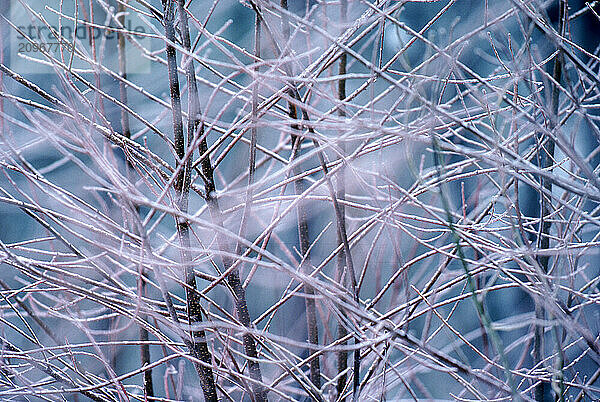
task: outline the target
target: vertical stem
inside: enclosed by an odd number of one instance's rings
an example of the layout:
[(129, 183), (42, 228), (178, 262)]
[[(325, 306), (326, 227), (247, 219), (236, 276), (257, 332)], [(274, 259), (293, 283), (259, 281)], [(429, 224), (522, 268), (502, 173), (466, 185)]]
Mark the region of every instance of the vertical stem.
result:
[[(344, 402), (346, 398), (340, 398), (344, 391), (347, 379), (346, 371), (348, 366), (347, 362), (348, 352), (344, 350), (340, 350), (337, 354), (337, 367), (338, 371), (337, 390), (338, 401)], [(346, 73), (347, 63), (347, 55), (344, 51), (340, 58), (338, 69), (338, 75), (341, 77), (338, 82), (338, 98), (341, 103), (346, 99), (346, 81), (344, 77)], [(342, 168), (338, 174), (337, 187), (337, 196), (338, 200), (345, 200), (346, 191), (345, 168)], [(344, 276), (345, 258), (345, 252), (343, 249), (337, 256), (336, 262), (337, 266), (337, 281), (341, 282)], [(342, 27), (346, 23), (347, 17), (347, 0), (341, 0), (340, 9), (340, 15)], [(345, 338), (348, 332), (344, 324), (343, 320), (339, 320), (337, 330), (337, 338), (341, 339)], [(346, 112), (343, 104), (339, 105), (338, 113), (341, 119), (345, 118)], [(340, 211), (343, 219), (345, 220), (345, 207), (343, 203), (340, 206)], [(343, 140), (340, 145), (344, 156), (346, 153), (346, 146)], [(338, 244), (343, 244), (343, 240), (338, 230), (337, 237)], [(345, 346), (347, 342), (345, 340), (340, 346)]]
[[(201, 166), (205, 181), (205, 192), (206, 200), (213, 224), (223, 227), (223, 216), (215, 193), (214, 172), (207, 152), (208, 148), (203, 124), (201, 120), (197, 85), (195, 75), (193, 60), (183, 60), (188, 82), (189, 100), (188, 144), (192, 144), (197, 132), (200, 139), (199, 150), (200, 155), (205, 155), (201, 162)], [(252, 385), (255, 400), (259, 402), (266, 401), (266, 391), (262, 383), (262, 378), (255, 341), (251, 334), (245, 333), (243, 337), (244, 350), (248, 358), (248, 365), (251, 377), (254, 381)], [(245, 291), (242, 286), (238, 270), (234, 269), (226, 278), (233, 291), (237, 315), (241, 323), (247, 328), (251, 328), (251, 321), (247, 305)], [(191, 51), (191, 46), (185, 0), (178, 0), (178, 8), (180, 16), (180, 23), (183, 45), (186, 50)], [(229, 249), (227, 241), (222, 233), (217, 233), (217, 240), (220, 249), (223, 254), (221, 258), (225, 269), (228, 270), (233, 264), (233, 260), (227, 256)], [(190, 176), (191, 158), (187, 159), (185, 172), (186, 208)], [(188, 291), (192, 282), (195, 290), (195, 277), (191, 268), (188, 276), (186, 272), (186, 281), (189, 280)], [(186, 229), (189, 248), (189, 228), (186, 221)], [(196, 292), (192, 291), (190, 296), (198, 297)], [(199, 310), (196, 318), (201, 319)], [(207, 348), (205, 353), (210, 357)], [(212, 380), (212, 369), (210, 375)], [(214, 390), (214, 379), (212, 386)]]
[[(174, 12), (173, 1), (163, 0), (164, 20), (166, 38), (169, 42), (166, 47), (173, 122), (174, 139), (178, 162), (186, 164), (177, 174), (175, 182), (175, 188), (178, 206), (182, 212), (187, 212), (190, 181), (190, 158), (184, 161), (186, 146), (184, 138), (176, 54), (175, 48), (169, 43), (175, 43)], [(185, 271), (187, 314), (190, 327), (202, 322), (200, 298), (196, 290), (196, 283), (190, 251), (189, 221), (176, 217), (176, 223), (180, 246), (181, 261)], [(201, 382), (205, 400), (210, 401), (217, 401), (216, 387), (212, 370), (212, 358), (206, 342), (205, 332), (191, 329), (190, 334), (193, 353), (206, 365), (196, 365)], [(193, 113), (189, 113), (188, 132), (188, 141), (192, 140), (189, 133), (194, 134), (196, 122), (192, 119), (197, 118), (197, 102), (192, 93), (192, 84), (195, 88), (195, 79), (189, 80), (189, 68), (194, 75), (193, 65), (190, 61), (187, 72), (188, 77), (190, 97), (188, 106)], [(189, 30), (182, 29), (182, 38), (189, 49)], [(188, 27), (185, 11), (181, 16), (182, 26)]]
[[(553, 78), (555, 82), (552, 88), (551, 105), (550, 131), (554, 130), (558, 122), (559, 96), (559, 87), (562, 77), (563, 55), (562, 51), (559, 47), (554, 63), (553, 72)], [(552, 200), (550, 195), (546, 196), (543, 191), (540, 192), (541, 204), (541, 212), (540, 216), (541, 226), (541, 232), (539, 242), (539, 247), (541, 251), (549, 249), (550, 245), (550, 238), (551, 222), (549, 217), (552, 212)], [(535, 314), (537, 323), (534, 338), (534, 350), (533, 354), (534, 362), (537, 364), (543, 361), (543, 350), (544, 326), (538, 323), (545, 321), (545, 313), (542, 301), (536, 301), (535, 310)], [(548, 136), (542, 149), (543, 153), (542, 162), (544, 170), (551, 172), (554, 161), (555, 141), (551, 136)], [(566, 4), (565, 0), (559, 0), (559, 26), (558, 31), (560, 35), (564, 35), (565, 27), (565, 20), (566, 16), (565, 11)], [(540, 255), (537, 259), (544, 275), (548, 272), (549, 266), (549, 255)], [(535, 397), (536, 401), (540, 402), (544, 400), (544, 394), (545, 384), (540, 381), (535, 390)], [(542, 177), (541, 183), (544, 190), (547, 190), (548, 194), (552, 194), (552, 181), (546, 177)], [(562, 400), (563, 398), (562, 392), (558, 392), (557, 399)], [(561, 351), (558, 352), (559, 358), (561, 357)], [(559, 371), (563, 371), (561, 367)]]
[(512, 400), (516, 400), (520, 401), (522, 399), (515, 384), (505, 352), (502, 340), (495, 329), (493, 328), (491, 320), (484, 309), (483, 304), (478, 298), (476, 294), (476, 286), (470, 271), (467, 260), (460, 242), (461, 240), (455, 228), (452, 215), (449, 201), (444, 188), (446, 183), (443, 179), (442, 173), (443, 165), (440, 155), (441, 150), (435, 133), (431, 132), (434, 164), (436, 168), (436, 174), (439, 180), (439, 193), (446, 216), (449, 230), (454, 240), (457, 256), (460, 261), (466, 276), (467, 286), (471, 294), (471, 298), (475, 306), (479, 319), (488, 333), (491, 342), (498, 354), (505, 371), (506, 379), (512, 393)]
[[(244, 238), (246, 233), (247, 223), (252, 208), (253, 186), (256, 167), (257, 121), (258, 97), (258, 77), (252, 82), (252, 119), (250, 133), (251, 137), (250, 141), (249, 154), (248, 185), (246, 193), (246, 200), (240, 226), (239, 237)], [(261, 29), (260, 18), (256, 14), (255, 19), (254, 54), (257, 60), (260, 58), (260, 43)], [(236, 255), (242, 254), (242, 243), (238, 241)], [(257, 64), (254, 69), (255, 73), (259, 73), (259, 68)]]
[[(336, 217), (336, 224), (339, 238), (342, 240), (346, 265), (349, 273), (351, 287), (355, 302), (359, 305), (359, 297), (354, 267), (345, 226), (345, 222), (335, 190), (328, 174), (328, 170), (324, 154), (316, 138), (312, 140), (317, 153), (319, 160), (333, 204)], [(293, 83), (288, 83), (288, 94), (290, 98), (288, 115), (295, 120), (298, 116), (296, 104), (300, 105), (302, 120), (308, 122), (310, 121), (306, 108), (302, 106), (302, 100), (298, 91)], [(360, 348), (354, 348), (354, 379), (353, 384), (355, 401), (358, 397), (360, 381), (359, 377), (360, 361)], [(307, 300), (307, 314), (309, 338), (318, 341), (318, 329), (316, 325), (316, 315), (313, 323), (310, 317), (310, 308), (315, 305)], [(292, 132), (291, 138), (292, 142), (292, 161), (300, 150), (301, 140), (294, 132), (299, 130), (299, 124), (291, 124)], [(299, 234), (301, 243), (304, 235), (308, 240), (308, 229), (303, 228), (302, 220), (306, 220), (305, 214), (301, 210), (303, 200), (299, 200), (297, 208), (299, 225)], [(289, 23), (287, 17), (287, 0), (281, 0), (281, 6), (284, 11), (282, 14), (283, 32), (289, 38)], [(285, 56), (271, 33), (270, 38), (276, 52), (279, 57)], [(311, 375), (316, 373), (316, 368), (320, 373), (319, 363), (315, 356), (311, 361)], [(291, 71), (284, 63), (282, 67), (288, 76), (292, 77)], [(250, 2), (256, 13), (261, 13), (258, 7), (254, 2)], [(297, 195), (301, 189), (302, 181), (295, 185)], [(314, 129), (309, 124), (307, 129), (310, 134), (315, 135)], [(309, 292), (315, 290), (310, 287), (306, 287), (308, 298), (312, 298)], [(355, 344), (361, 343), (359, 337), (355, 335)], [(295, 175), (302, 172), (296, 173), (297, 166), (292, 169)], [(306, 253), (302, 261), (306, 262), (307, 257)], [(314, 323), (314, 328), (310, 328)]]
[[(302, 261), (299, 270), (310, 276), (310, 240), (307, 214), (305, 204), (302, 200), (298, 202), (297, 209), (298, 230), (300, 249), (302, 256)], [(314, 296), (314, 288), (308, 284), (304, 284), (304, 292), (307, 296), (305, 300), (308, 338), (310, 344), (314, 345), (318, 345), (319, 341), (319, 336), (316, 315), (316, 306)], [(310, 373), (310, 378), (315, 387), (320, 388), (320, 365), (319, 356), (315, 356), (309, 361)], [(292, 134), (292, 152), (291, 163), (295, 163), (295, 160), (301, 151), (301, 146), (302, 138), (295, 134)], [(296, 195), (299, 196), (305, 192), (307, 188), (303, 179), (299, 178), (294, 181), (294, 187)], [(293, 175), (296, 176), (302, 174), (302, 169), (299, 164), (295, 164), (293, 168)], [(296, 119), (296, 108), (290, 103), (289, 115), (292, 119)], [(298, 130), (297, 125), (293, 125), (292, 130)], [(315, 352), (310, 349), (309, 353)]]
[[(252, 186), (254, 180), (256, 161), (256, 154), (257, 134), (256, 119), (258, 107), (258, 79), (254, 79), (252, 91), (252, 118), (251, 137), (249, 153), (249, 164), (248, 185), (246, 193), (246, 201), (240, 226), (239, 235), (242, 239), (245, 235), (248, 220), (251, 212), (252, 206), (253, 191)], [(262, 380), (262, 376), (259, 364), (252, 359), (259, 357), (254, 340), (251, 335), (245, 334), (243, 338), (246, 354), (252, 358), (248, 360), (248, 364), (252, 378), (259, 382), (252, 385), (255, 399), (258, 401), (266, 401), (266, 391), (260, 383)], [(245, 291), (240, 279), (237, 269), (229, 275), (228, 282), (234, 290), (236, 299), (236, 307), (240, 320), (244, 326), (250, 327), (251, 323), (246, 303)], [(259, 16), (256, 15), (255, 22), (254, 53), (257, 58), (260, 58), (260, 41), (261, 28)], [(241, 254), (242, 247), (242, 243), (238, 241), (236, 254)], [(220, 214), (220, 210), (216, 204), (211, 211), (215, 209), (215, 214)], [(254, 70), (258, 73), (260, 67), (256, 66)], [(211, 167), (210, 178), (212, 180), (213, 175)]]
[[(310, 274), (310, 258), (309, 254), (310, 246), (310, 240), (306, 208), (302, 199), (297, 204), (297, 214), (300, 249), (302, 256), (300, 271), (308, 275)], [(319, 339), (316, 310), (316, 306), (314, 296), (314, 288), (310, 285), (304, 284), (304, 292), (307, 296), (305, 300), (305, 305), (307, 324), (308, 340), (311, 345), (318, 345)], [(302, 173), (302, 169), (300, 165), (294, 163), (296, 158), (301, 153), (302, 139), (303, 138), (294, 133), (299, 132), (299, 126), (295, 124), (291, 124), (292, 132), (291, 136), (292, 152), (290, 162), (294, 164), (293, 171), (294, 176), (298, 176)], [(309, 360), (310, 376), (311, 381), (317, 389), (321, 387), (320, 368), (320, 360), (318, 355)], [(282, 13), (282, 24), (284, 35), (286, 42), (290, 40), (290, 31), (289, 22), (286, 15)], [(306, 190), (306, 185), (303, 179), (300, 178), (294, 181), (294, 187), (296, 195), (299, 196)], [(289, 101), (288, 108), (289, 106), (288, 114), (291, 119), (296, 120), (298, 115), (295, 105)], [(285, 10), (289, 9), (288, 8), (287, 0), (281, 0), (280, 6)], [(288, 93), (292, 99), (297, 98), (294, 92), (291, 88)], [(313, 349), (309, 353), (313, 354)]]
[[(258, 360), (258, 354), (255, 341), (251, 333), (244, 333), (242, 338), (248, 365), (250, 376), (253, 380), (252, 387), (254, 398), (257, 402), (262, 402), (267, 401), (267, 391), (262, 382), (262, 374)], [(241, 282), (238, 269), (236, 268), (231, 271), (227, 276), (227, 281), (232, 290), (235, 301), (235, 306), (238, 318), (242, 325), (247, 328), (252, 328), (252, 324), (249, 313), (245, 292)], [(217, 226), (223, 227), (223, 216), (217, 199), (215, 193), (213, 170), (207, 157), (204, 159), (209, 162), (203, 162), (203, 169), (206, 180), (206, 200), (213, 224)], [(225, 271), (234, 265), (233, 259), (229, 256), (230, 252), (227, 240), (220, 231), (217, 235), (217, 241), (219, 249), (222, 253), (221, 258)], [(200, 152), (204, 154), (207, 150), (205, 140), (200, 144)]]
[[(141, 325), (139, 330), (141, 365), (142, 367), (150, 365), (150, 350), (148, 342), (149, 338), (148, 331)], [(126, 63), (125, 38), (123, 32), (118, 31), (118, 50), (119, 74), (123, 80), (127, 80)], [(144, 371), (144, 381), (143, 379), (145, 398), (152, 398), (154, 395), (152, 376), (152, 369), (149, 368)], [(122, 133), (126, 138), (131, 138), (128, 112), (122, 108), (121, 111), (121, 123)], [(143, 298), (146, 294), (146, 282), (145, 278), (146, 274), (143, 264), (141, 268), (139, 283), (140, 295)], [(124, 105), (128, 105), (127, 89), (124, 81), (119, 81), (119, 86), (120, 100)], [(124, 27), (124, 19), (125, 7), (123, 3), (118, 2), (119, 23)], [(143, 313), (140, 318), (146, 322), (147, 316)], [(139, 214), (139, 208), (136, 209)]]
[[(125, 36), (121, 30), (117, 31), (118, 41), (118, 51), (119, 73), (123, 80), (127, 79), (126, 66)], [(128, 114), (125, 109), (121, 108), (121, 120), (122, 134), (128, 138), (130, 138), (130, 128)], [(123, 81), (119, 81), (119, 89), (120, 99), (123, 104), (127, 105), (128, 101), (127, 90), (125, 83)], [(124, 26), (125, 21), (124, 20), (125, 7), (122, 2), (118, 2), (118, 11), (119, 15), (118, 20), (121, 26)]]

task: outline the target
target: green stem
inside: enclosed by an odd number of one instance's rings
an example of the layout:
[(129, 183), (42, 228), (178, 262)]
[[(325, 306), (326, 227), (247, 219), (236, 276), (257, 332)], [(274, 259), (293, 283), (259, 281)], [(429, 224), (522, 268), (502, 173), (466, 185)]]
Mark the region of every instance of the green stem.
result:
[(508, 384), (512, 392), (513, 400), (522, 400), (517, 389), (516, 389), (508, 361), (505, 353), (503, 344), (495, 329), (492, 326), (491, 320), (484, 309), (482, 302), (477, 298), (475, 283), (469, 269), (463, 249), (460, 243), (460, 238), (454, 225), (449, 202), (444, 191), (444, 182), (442, 178), (442, 163), (440, 157), (440, 149), (436, 135), (433, 133), (431, 134), (433, 149), (434, 163), (436, 167), (436, 171), (440, 184), (439, 183), (440, 196), (447, 219), (449, 229), (452, 235), (458, 257), (466, 274), (467, 286), (469, 290), (478, 315), (481, 322), (488, 334), (491, 342), (500, 357), (505, 373)]

